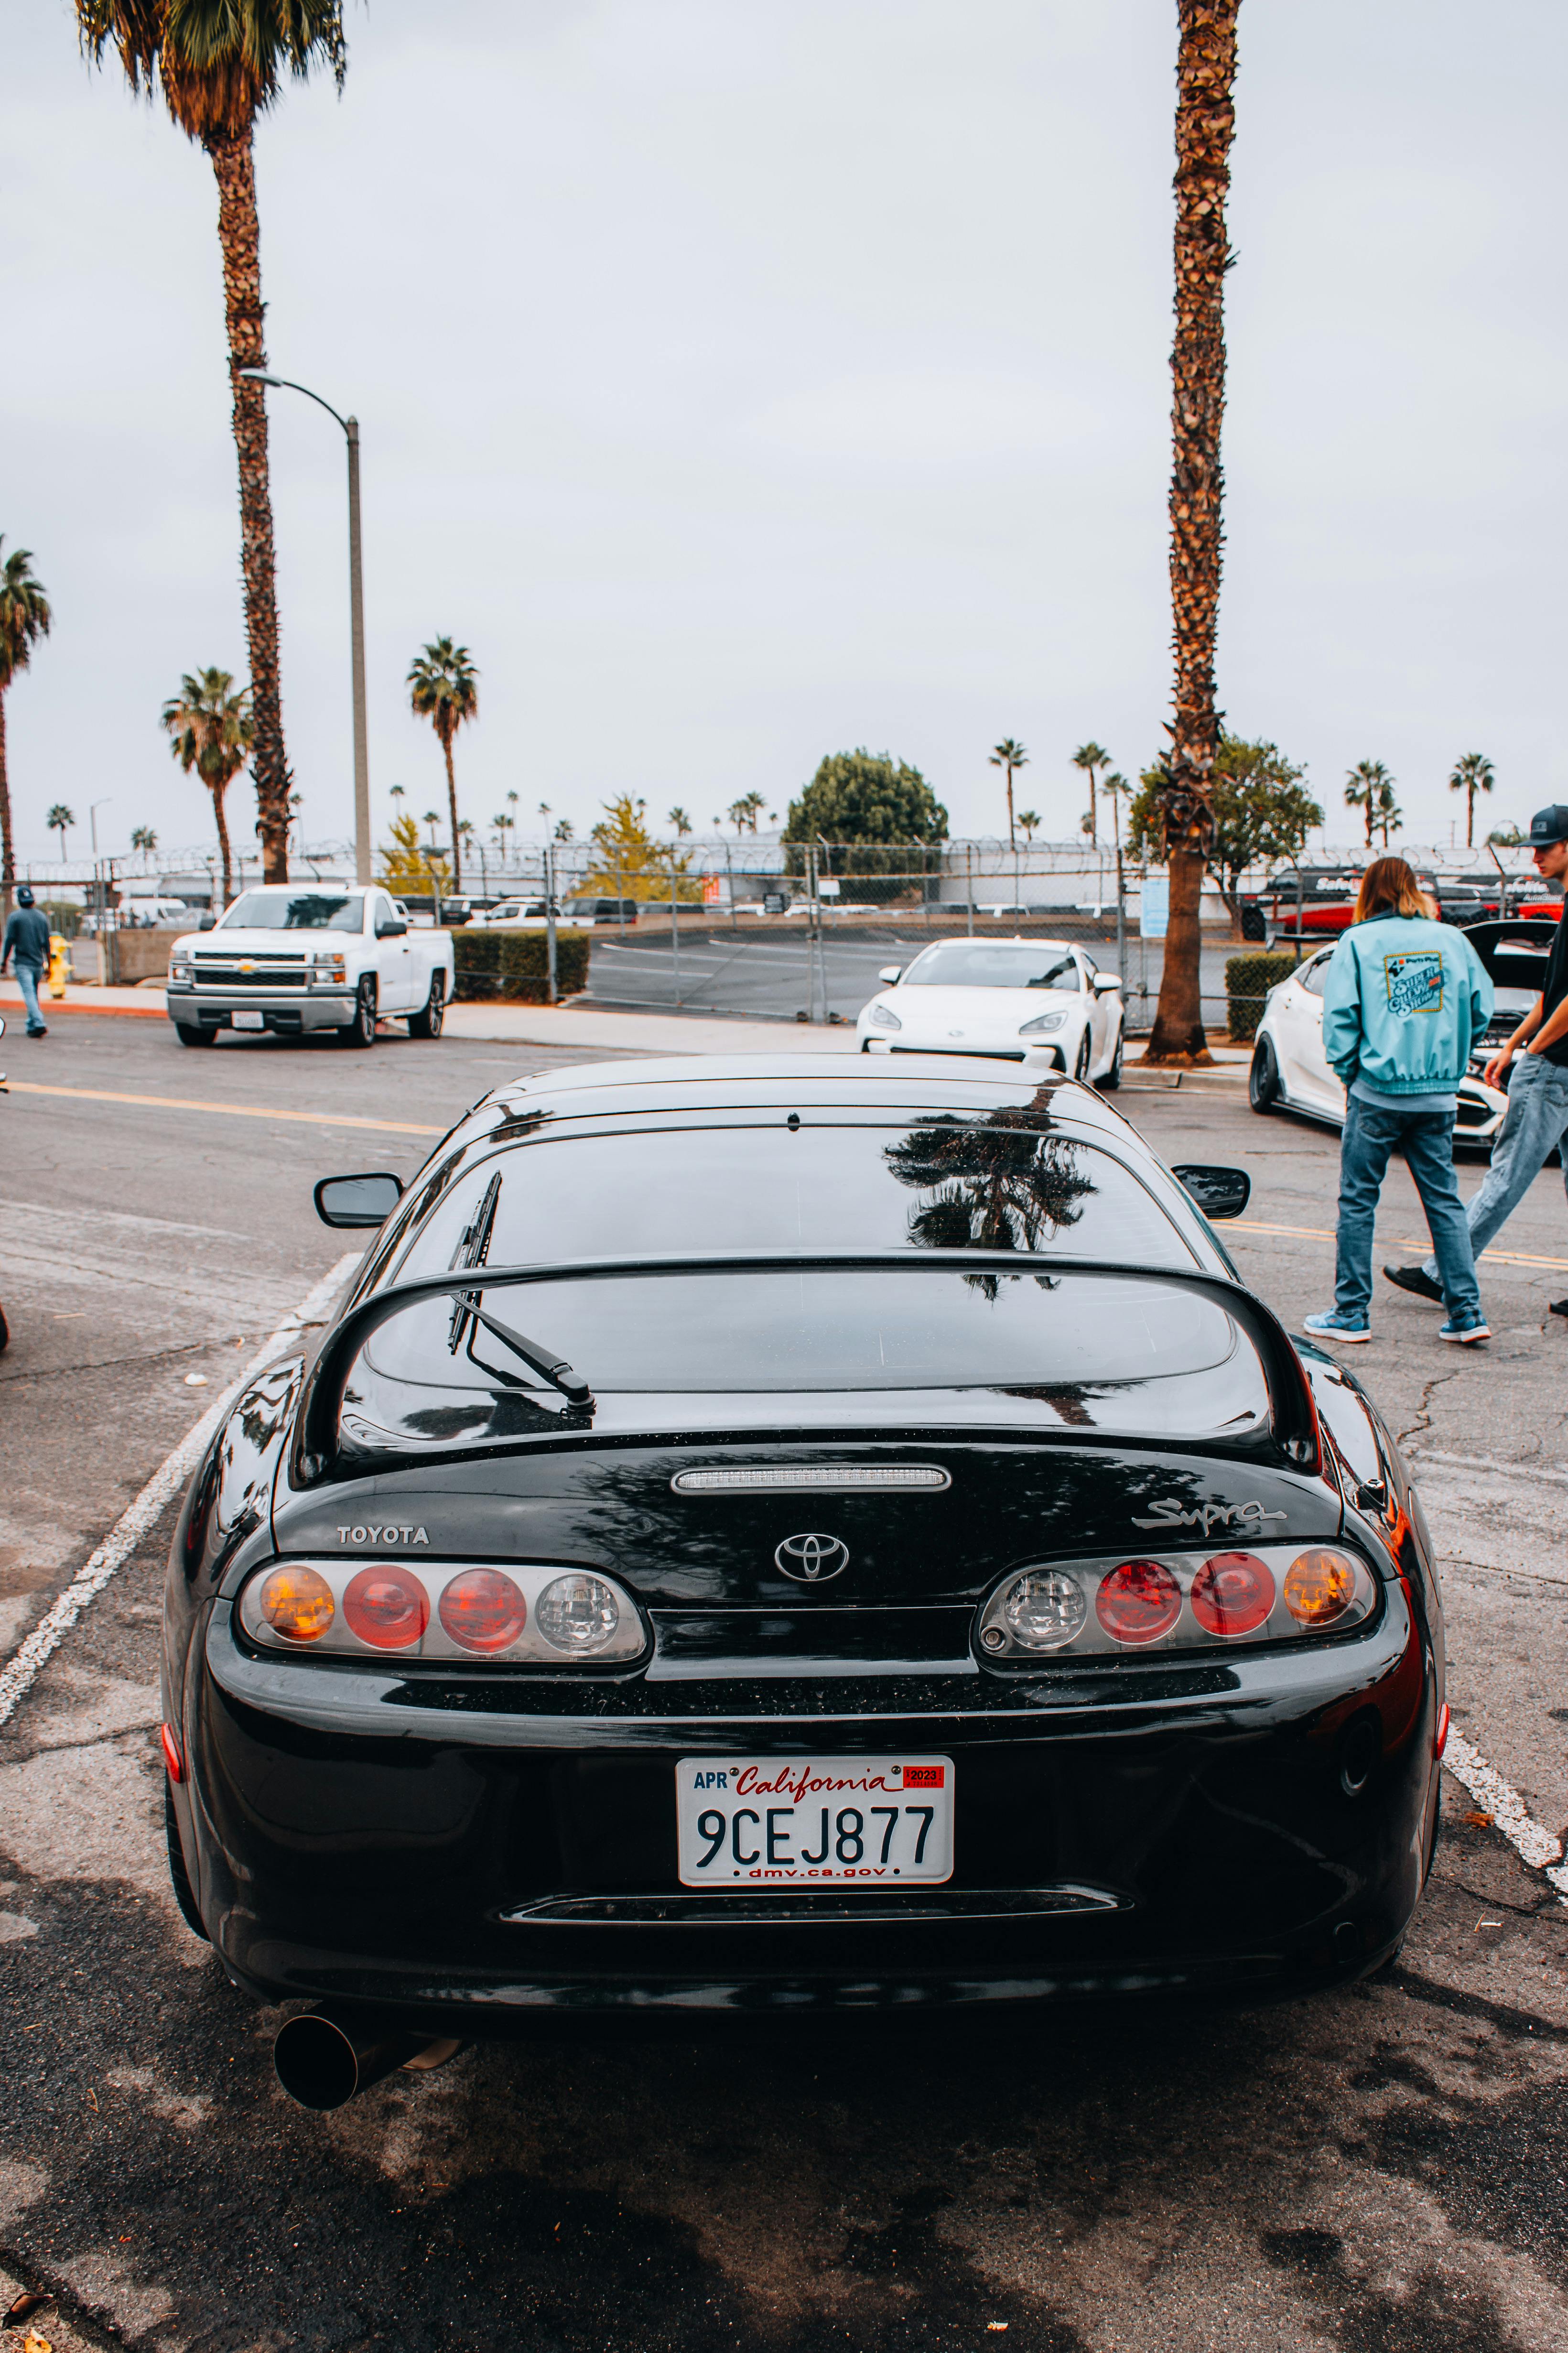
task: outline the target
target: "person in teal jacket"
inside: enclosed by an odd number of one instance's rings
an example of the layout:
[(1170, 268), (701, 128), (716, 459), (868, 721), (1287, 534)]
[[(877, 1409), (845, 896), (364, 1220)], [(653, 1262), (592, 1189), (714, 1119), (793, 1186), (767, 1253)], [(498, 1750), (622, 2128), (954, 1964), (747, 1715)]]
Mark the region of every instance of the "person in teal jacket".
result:
[(1483, 1036), (1494, 1005), (1492, 984), (1463, 933), (1433, 919), (1411, 868), (1399, 857), (1374, 860), (1363, 878), (1354, 922), (1333, 952), (1323, 991), (1323, 1043), (1327, 1060), (1347, 1087), (1347, 1107), (1342, 1144), (1335, 1307), (1304, 1321), (1308, 1334), (1345, 1344), (1369, 1340), (1373, 1221), (1388, 1159), (1396, 1146), (1403, 1151), (1426, 1211), (1447, 1314), (1439, 1336), (1464, 1345), (1490, 1338), (1481, 1305), (1468, 1228), (1451, 1159), (1458, 1083), (1468, 1071), (1472, 1040)]

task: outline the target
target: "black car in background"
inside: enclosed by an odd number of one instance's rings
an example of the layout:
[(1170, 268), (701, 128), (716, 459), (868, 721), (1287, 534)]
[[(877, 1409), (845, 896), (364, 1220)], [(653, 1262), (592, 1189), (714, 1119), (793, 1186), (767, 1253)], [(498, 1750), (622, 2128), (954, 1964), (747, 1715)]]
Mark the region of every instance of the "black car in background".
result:
[(284, 1356), (240, 1396), (190, 1488), (169, 1557), (163, 1655), (171, 1865), (184, 1915), (258, 2001), (314, 2004), (281, 2030), (278, 2068), (296, 2097), (331, 2106), (378, 2073), (549, 2021), (936, 2011), (1165, 1992), (1247, 1998), (1341, 1985), (1396, 1951), (1430, 1868), (1444, 1730), (1442, 1626), (1429, 1541), (1395, 1444), (1349, 1375), (1284, 1329), (1239, 1278), (1209, 1219), (1246, 1206), (1238, 1171), (1164, 1168), (1128, 1122), (1082, 1083), (936, 1057), (729, 1058), (580, 1068), (501, 1087), (458, 1125), (407, 1188), (373, 1174), (317, 1187), (329, 1223), (377, 1226), (354, 1287), (313, 1357)]

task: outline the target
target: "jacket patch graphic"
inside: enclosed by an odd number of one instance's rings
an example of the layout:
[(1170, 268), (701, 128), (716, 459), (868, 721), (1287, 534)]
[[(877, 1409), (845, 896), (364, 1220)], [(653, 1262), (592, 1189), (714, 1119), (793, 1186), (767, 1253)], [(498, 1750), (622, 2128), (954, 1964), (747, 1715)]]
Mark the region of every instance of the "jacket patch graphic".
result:
[(1383, 959), (1390, 1010), (1397, 1016), (1405, 1017), (1441, 1010), (1444, 1000), (1444, 973), (1442, 950), (1424, 948), (1386, 955)]

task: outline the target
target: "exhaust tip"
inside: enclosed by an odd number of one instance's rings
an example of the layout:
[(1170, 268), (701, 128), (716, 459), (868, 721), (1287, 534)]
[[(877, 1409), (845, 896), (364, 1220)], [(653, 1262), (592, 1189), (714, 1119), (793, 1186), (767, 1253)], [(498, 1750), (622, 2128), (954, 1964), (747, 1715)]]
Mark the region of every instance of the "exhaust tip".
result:
[(362, 2052), (344, 2027), (325, 2012), (303, 2013), (286, 2021), (276, 2037), (273, 2054), (277, 2080), (289, 2096), (303, 2107), (324, 2112), (337, 2109), (351, 2100), (368, 2080), (362, 2072)]

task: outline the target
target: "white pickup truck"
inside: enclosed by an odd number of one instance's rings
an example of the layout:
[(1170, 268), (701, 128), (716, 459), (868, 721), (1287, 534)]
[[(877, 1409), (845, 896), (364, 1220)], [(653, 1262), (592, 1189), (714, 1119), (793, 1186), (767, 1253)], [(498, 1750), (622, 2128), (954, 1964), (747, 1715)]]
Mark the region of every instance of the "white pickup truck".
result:
[(211, 1046), (222, 1028), (289, 1035), (329, 1029), (344, 1046), (374, 1045), (378, 1018), (405, 1018), (412, 1038), (438, 1039), (455, 984), (451, 936), (434, 930), (411, 930), (406, 910), (381, 886), (293, 883), (248, 888), (216, 923), (204, 917), (201, 932), (177, 937), (171, 947), (166, 1005), (181, 1045)]

